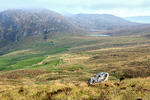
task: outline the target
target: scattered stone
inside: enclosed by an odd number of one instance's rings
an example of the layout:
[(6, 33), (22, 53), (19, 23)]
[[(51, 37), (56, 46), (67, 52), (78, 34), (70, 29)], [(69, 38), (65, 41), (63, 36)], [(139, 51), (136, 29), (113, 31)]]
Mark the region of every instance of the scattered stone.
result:
[(125, 88), (127, 87), (123, 87), (119, 89), (124, 90), (127, 89)]
[(134, 84), (130, 86), (133, 88), (137, 86)]
[(143, 100), (140, 98), (136, 99), (139, 100)]
[(114, 83), (114, 85), (119, 86), (121, 85), (118, 83)]
[(107, 81), (109, 77), (109, 73), (105, 72), (100, 72), (102, 73), (99, 73), (89, 79), (88, 84), (101, 83)]
[(25, 88), (21, 87), (18, 92), (21, 93), (25, 92), (24, 91), (24, 89)]
[(143, 92), (147, 92), (149, 90), (147, 89), (143, 89)]
[(105, 87), (109, 87), (109, 85), (107, 84), (105, 84)]
[(121, 76), (120, 78), (120, 82), (124, 80), (125, 80), (126, 77), (125, 76)]

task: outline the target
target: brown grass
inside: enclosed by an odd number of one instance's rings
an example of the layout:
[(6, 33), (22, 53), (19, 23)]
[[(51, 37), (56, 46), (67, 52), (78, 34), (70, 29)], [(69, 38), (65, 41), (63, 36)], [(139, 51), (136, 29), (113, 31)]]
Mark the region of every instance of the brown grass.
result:
[(143, 79), (139, 78), (137, 79), (133, 79), (127, 80), (129, 79), (122, 81), (124, 82), (110, 81), (100, 84), (96, 84), (89, 86), (87, 84), (83, 82), (79, 82), (78, 84), (68, 83), (57, 83), (59, 82), (52, 83), (45, 85), (41, 85), (25, 86), (17, 87), (19, 88), (7, 89), (7, 90), (0, 93), (0, 96), (1, 100), (18, 100), (16, 99), (23, 100), (28, 100), (26, 99), (35, 100), (56, 100), (60, 99), (67, 100), (91, 100), (129, 100), (135, 100), (140, 98), (144, 100), (149, 100), (150, 96), (150, 82), (149, 80), (150, 78), (145, 78)]
[(30, 69), (26, 70), (22, 69), (24, 70), (10, 71), (1, 73), (0, 76), (1, 79), (21, 79), (27, 77), (33, 77), (47, 73), (51, 73), (48, 71), (47, 71), (40, 69), (28, 70)]

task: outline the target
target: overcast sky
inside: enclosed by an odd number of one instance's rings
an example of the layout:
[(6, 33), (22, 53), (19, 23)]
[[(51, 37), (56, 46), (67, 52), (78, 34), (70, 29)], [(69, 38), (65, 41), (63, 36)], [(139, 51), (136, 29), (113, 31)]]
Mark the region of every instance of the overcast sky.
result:
[(1, 11), (6, 9), (27, 8), (44, 8), (48, 9), (62, 13), (71, 13), (75, 14), (80, 13), (95, 13), (104, 14), (102, 13), (108, 14), (112, 14), (123, 17), (132, 16), (150, 16), (150, 0), (0, 0), (0, 9)]

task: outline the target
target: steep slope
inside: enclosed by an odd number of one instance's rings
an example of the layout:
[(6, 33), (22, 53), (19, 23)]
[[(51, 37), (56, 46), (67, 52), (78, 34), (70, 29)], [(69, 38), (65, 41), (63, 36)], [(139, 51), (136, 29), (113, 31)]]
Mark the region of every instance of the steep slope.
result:
[(75, 31), (76, 27), (64, 17), (61, 15), (57, 13), (47, 10), (11, 10), (6, 10), (8, 11), (1, 12), (0, 15), (0, 41), (8, 40), (13, 42), (18, 40), (23, 37), (39, 35), (45, 33), (45, 34), (57, 32), (71, 32)]
[(132, 22), (143, 23), (150, 23), (150, 16), (136, 16), (132, 17), (127, 17), (123, 19), (125, 19)]
[(116, 16), (108, 14), (79, 14), (75, 15), (72, 15), (67, 18), (70, 19), (72, 22), (80, 27), (87, 29), (110, 29), (108, 30), (113, 29), (127, 27), (135, 25), (137, 25), (137, 23), (133, 23), (128, 21)]

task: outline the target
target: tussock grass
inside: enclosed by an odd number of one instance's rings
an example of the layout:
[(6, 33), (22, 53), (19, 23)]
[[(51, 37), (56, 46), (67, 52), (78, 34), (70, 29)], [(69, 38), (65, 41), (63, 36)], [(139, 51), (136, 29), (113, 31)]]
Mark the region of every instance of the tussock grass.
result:
[(1, 100), (15, 100), (19, 99), (24, 100), (30, 99), (31, 100), (50, 100), (48, 99), (56, 100), (61, 99), (70, 100), (85, 100), (83, 99), (89, 100), (93, 99), (100, 100), (136, 100), (139, 98), (143, 99), (144, 100), (149, 100), (150, 96), (150, 83), (149, 78), (144, 79), (138, 78), (139, 79), (134, 79), (126, 80), (122, 82), (113, 81), (109, 81), (101, 84), (95, 84), (91, 86), (89, 86), (85, 83), (83, 82), (74, 84), (72, 83), (58, 83), (60, 82), (51, 83), (46, 85), (42, 85), (24, 86), (19, 86), (16, 88), (9, 89), (6, 91), (1, 91), (1, 92), (0, 96)]

